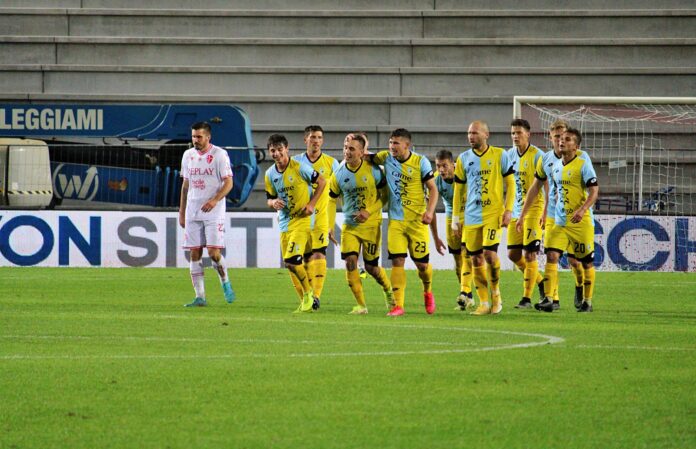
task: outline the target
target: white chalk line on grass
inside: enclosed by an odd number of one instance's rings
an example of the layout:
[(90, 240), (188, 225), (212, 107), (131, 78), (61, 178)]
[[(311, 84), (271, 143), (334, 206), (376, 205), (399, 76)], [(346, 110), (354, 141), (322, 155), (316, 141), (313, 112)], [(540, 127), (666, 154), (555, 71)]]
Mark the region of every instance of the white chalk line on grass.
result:
[[(297, 352), (285, 354), (271, 353), (202, 355), (196, 354), (187, 355), (179, 354), (172, 355), (156, 354), (135, 355), (131, 354), (113, 355), (0, 355), (0, 359), (9, 360), (66, 359), (70, 360), (87, 359), (222, 359), (245, 358), (278, 358), (282, 357), (297, 358), (386, 356), (425, 355), (453, 354), (527, 348), (552, 344), (558, 344), (564, 342), (563, 338), (555, 336), (534, 333), (484, 329), (408, 324), (362, 323), (351, 322), (318, 321), (287, 319), (232, 318), (228, 320), (314, 324), (326, 324), (358, 326), (385, 327), (412, 329), (423, 329), (442, 330), (462, 332), (472, 332), (489, 333), (538, 339), (542, 341), (494, 345), (471, 348), (390, 351), (317, 352)], [(422, 344), (442, 345), (443, 342), (425, 342)], [(265, 340), (259, 339), (258, 343), (273, 343), (273, 340)], [(61, 336), (38, 336), (45, 339), (57, 338)], [(212, 340), (216, 342), (223, 343), (230, 340), (222, 339)], [(469, 342), (454, 344), (458, 346), (471, 345)], [(299, 343), (296, 341), (278, 340), (284, 342)], [(86, 336), (75, 336), (76, 338), (90, 338)], [(7, 338), (15, 338), (18, 336), (7, 336)], [(165, 338), (163, 337), (143, 337), (147, 338)], [(314, 345), (319, 342), (307, 342)], [(409, 344), (400, 342), (398, 344)]]
[(621, 350), (632, 350), (655, 351), (696, 351), (696, 347), (670, 347), (648, 346), (624, 345), (575, 345), (570, 347), (582, 349), (598, 349)]

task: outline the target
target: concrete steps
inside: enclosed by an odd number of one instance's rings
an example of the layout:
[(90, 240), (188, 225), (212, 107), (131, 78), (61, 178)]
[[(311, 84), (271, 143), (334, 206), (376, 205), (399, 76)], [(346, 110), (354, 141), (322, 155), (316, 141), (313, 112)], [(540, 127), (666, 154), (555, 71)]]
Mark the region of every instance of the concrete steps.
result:
[(0, 36), (0, 60), (8, 64), (67, 64), (125, 66), (201, 66), (330, 67), (490, 67), (509, 68), (513, 62), (515, 67), (554, 67), (558, 66), (591, 68), (634, 67), (632, 68), (670, 66), (678, 62), (680, 67), (696, 67), (696, 38), (592, 39), (558, 39), (551, 41), (544, 39), (246, 39), (78, 37), (22, 36)]
[(329, 96), (512, 96), (516, 95), (631, 96), (638, 89), (654, 96), (679, 96), (687, 92), (696, 92), (696, 68), (686, 67), (624, 68), (513, 68), (502, 70), (495, 68), (381, 68), (219, 67), (139, 66), (22, 65), (0, 66), (0, 86), (7, 92), (74, 94), (87, 91), (108, 94), (136, 95), (142, 93), (161, 95), (232, 95), (295, 96), (299, 91), (308, 95)]
[(608, 38), (690, 38), (696, 28), (696, 8), (688, 9), (547, 10), (514, 9), (510, 10), (457, 10), (453, 11), (431, 10), (372, 11), (368, 10), (337, 11), (323, 10), (302, 11), (263, 10), (119, 9), (53, 8), (49, 9), (29, 8), (0, 8), (0, 29), (4, 35), (148, 37), (245, 38), (379, 38), (383, 39), (508, 38), (572, 39), (601, 37)]

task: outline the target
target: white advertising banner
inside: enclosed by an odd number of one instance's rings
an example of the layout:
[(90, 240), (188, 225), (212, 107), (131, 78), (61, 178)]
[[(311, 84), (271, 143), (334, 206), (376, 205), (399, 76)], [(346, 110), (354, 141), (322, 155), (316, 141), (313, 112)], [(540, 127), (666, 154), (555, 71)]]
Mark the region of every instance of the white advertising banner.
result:
[[(65, 211), (6, 211), (0, 211), (0, 266), (33, 266), (56, 267), (60, 266), (141, 267), (188, 267), (187, 253), (181, 249), (183, 230), (178, 226), (178, 212)], [(596, 215), (595, 220), (595, 263), (600, 270), (696, 271), (696, 217), (661, 217), (606, 215)], [(275, 213), (228, 212), (227, 220), (225, 257), (230, 267), (255, 267), (276, 268), (281, 266), (278, 223)], [(438, 255), (431, 238), (431, 261), (435, 269), (448, 269), (454, 267), (451, 255)], [(332, 246), (327, 251), (328, 267), (343, 267), (339, 249)], [(511, 269), (512, 265), (507, 259), (504, 233), (499, 252), (503, 269)], [(385, 218), (381, 262), (388, 267), (386, 244), (386, 222)], [(438, 226), (441, 238), (445, 240), (445, 214), (438, 214)], [(340, 227), (343, 217), (338, 213), (336, 233), (340, 237)], [(406, 268), (415, 268), (409, 260)]]

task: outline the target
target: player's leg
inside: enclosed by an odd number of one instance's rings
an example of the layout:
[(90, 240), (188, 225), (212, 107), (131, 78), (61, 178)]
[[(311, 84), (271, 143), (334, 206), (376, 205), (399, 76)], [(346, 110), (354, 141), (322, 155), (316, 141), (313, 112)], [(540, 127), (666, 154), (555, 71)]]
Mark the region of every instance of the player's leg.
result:
[(228, 272), (225, 259), (221, 251), (225, 246), (225, 224), (223, 220), (205, 222), (206, 247), (209, 255), (212, 260), (212, 264), (218, 276), (223, 292), (225, 299), (229, 304), (235, 300), (236, 296), (228, 276)]
[(501, 294), (499, 286), (500, 282), (500, 261), (497, 252), (502, 232), (500, 226), (498, 217), (483, 224), (483, 255), (486, 262), (487, 276), (491, 292), (491, 314), (498, 314), (502, 309), (502, 303)]
[(308, 264), (309, 274), (315, 298), (315, 309), (319, 308), (320, 300), (327, 272), (326, 251), (328, 244), (328, 225), (325, 219), (323, 223), (316, 222), (312, 231), (311, 244), (311, 255)]
[(471, 312), (472, 315), (481, 315), (490, 314), (490, 307), (488, 285), (485, 262), (483, 254), (483, 225), (465, 226), (464, 230), (465, 234), (465, 245), (472, 262), (473, 279), (479, 300), (479, 305), (475, 311)]
[(433, 314), (436, 308), (435, 299), (432, 290), (432, 279), (433, 275), (432, 266), (429, 261), (429, 239), (430, 235), (428, 226), (418, 222), (410, 224), (408, 232), (409, 246), (409, 253), (416, 266), (418, 274), (423, 286), (424, 307), (428, 314)]
[(184, 233), (184, 243), (183, 248), (190, 251), (190, 275), (195, 294), (195, 298), (192, 302), (185, 305), (187, 307), (206, 306), (206, 299), (204, 281), (204, 274), (202, 258), (202, 249), (205, 244), (205, 235), (203, 222), (199, 221), (186, 221)]
[(534, 305), (537, 310), (552, 312), (554, 299), (552, 295), (558, 288), (558, 262), (565, 249), (568, 245), (568, 239), (563, 226), (554, 225), (549, 230), (547, 227), (545, 248), (546, 262), (544, 272), (544, 289), (546, 293), (546, 297), (541, 303)]
[(535, 286), (539, 285), (540, 295), (540, 302), (545, 297), (545, 293), (543, 289), (543, 278), (540, 276), (538, 266), (538, 252), (541, 246), (541, 238), (542, 232), (539, 217), (529, 217), (524, 220), (523, 233), (523, 257), (525, 261), (524, 282), (524, 298), (528, 298), (531, 307), (531, 297)]
[(281, 234), (281, 249), (286, 267), (292, 275), (296, 277), (298, 282), (302, 289), (302, 298), (299, 308), (294, 312), (306, 312), (312, 310), (313, 298), (311, 287), (308, 276), (303, 264), (303, 253), (310, 236), (310, 230), (293, 230)]
[(526, 275), (525, 275), (527, 268), (526, 260), (523, 256), (524, 237), (525, 229), (523, 228), (521, 232), (517, 231), (516, 226), (519, 219), (512, 219), (507, 228), (507, 254), (508, 258), (523, 274), (523, 293), (522, 298), (516, 306), (515, 304), (515, 308), (532, 308), (531, 296), (527, 294), (526, 289)]
[(365, 269), (383, 289), (385, 303), (390, 311), (395, 305), (394, 295), (390, 281), (385, 269), (379, 266), (379, 257), (381, 245), (381, 225), (369, 228), (365, 228), (361, 230), (362, 253)]
[(577, 260), (572, 252), (572, 248), (569, 247), (568, 260), (570, 267), (574, 277), (575, 283), (575, 293), (574, 302), (576, 309), (580, 307), (582, 303), (583, 297), (583, 285), (584, 271), (582, 263)]
[(360, 240), (354, 231), (358, 230), (354, 227), (350, 227), (344, 224), (342, 228), (341, 249), (341, 258), (344, 260), (346, 269), (346, 280), (351, 291), (356, 301), (357, 305), (352, 309), (351, 314), (366, 314), (367, 312), (362, 283), (358, 267), (358, 257), (361, 247)]
[(404, 267), (408, 249), (408, 241), (403, 221), (393, 220), (389, 220), (388, 227), (388, 248), (389, 258), (392, 262), (392, 267), (390, 279), (394, 295), (395, 306), (390, 311), (387, 316), (398, 316), (403, 315), (404, 311), (406, 280), (405, 269)]
[(587, 216), (577, 225), (568, 228), (569, 239), (573, 247), (573, 252), (577, 260), (582, 263), (583, 271), (583, 300), (577, 312), (592, 312), (592, 301), (595, 283), (594, 252), (594, 223), (591, 217)]
[(451, 227), (451, 217), (446, 218), (446, 235), (449, 253), (453, 256), (455, 263), (455, 270), (460, 287), (460, 291), (457, 298), (457, 305), (454, 310), (465, 310), (474, 306), (472, 294), (472, 269), (470, 256), (466, 253), (465, 246), (463, 242), (464, 238), (464, 232), (459, 239)]

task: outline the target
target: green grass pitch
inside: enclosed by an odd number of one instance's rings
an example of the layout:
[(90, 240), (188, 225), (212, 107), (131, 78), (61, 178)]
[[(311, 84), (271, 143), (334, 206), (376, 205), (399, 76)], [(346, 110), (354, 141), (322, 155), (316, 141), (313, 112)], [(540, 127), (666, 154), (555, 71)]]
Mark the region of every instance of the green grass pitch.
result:
[(562, 311), (551, 314), (513, 309), (521, 293), (521, 273), (502, 273), (504, 309), (500, 316), (476, 317), (452, 310), (458, 287), (451, 271), (435, 271), (433, 284), (439, 311), (432, 317), (424, 314), (418, 276), (409, 270), (405, 317), (387, 318), (380, 291), (372, 280), (365, 281), (369, 316), (348, 316), (353, 301), (342, 270), (329, 270), (320, 313), (291, 315), (297, 304), (287, 272), (277, 269), (229, 270), (239, 299), (227, 306), (213, 270), (205, 270), (209, 307), (192, 310), (181, 307), (193, 297), (187, 269), (97, 269), (1, 268), (0, 273), (0, 448), (447, 448), (696, 448), (696, 275), (680, 273), (598, 273), (593, 314), (577, 314), (572, 305), (570, 273), (561, 273)]

